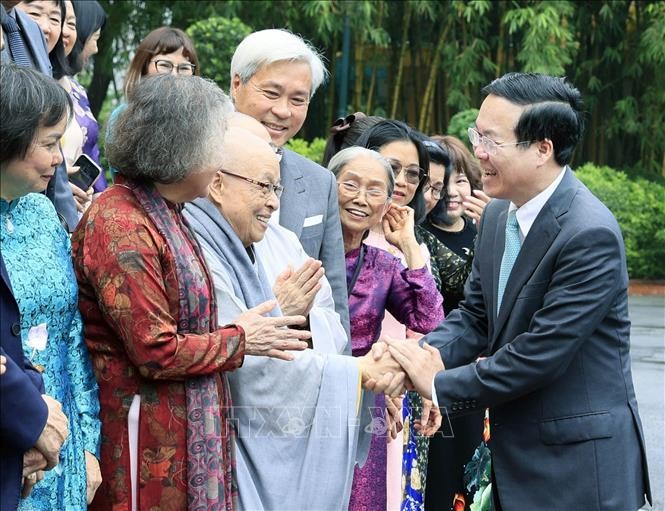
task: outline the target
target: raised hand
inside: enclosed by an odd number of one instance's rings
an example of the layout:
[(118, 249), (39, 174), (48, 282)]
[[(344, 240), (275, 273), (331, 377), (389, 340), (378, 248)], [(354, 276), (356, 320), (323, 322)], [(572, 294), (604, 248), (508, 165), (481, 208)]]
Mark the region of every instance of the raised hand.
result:
[(465, 215), (474, 220), (477, 226), (479, 226), (484, 209), (491, 199), (490, 197), (481, 190), (473, 190), (471, 195), (464, 198), (463, 203)]
[(34, 447), (43, 455), (47, 463), (45, 469), (50, 470), (58, 464), (60, 448), (69, 434), (68, 423), (68, 419), (62, 411), (62, 407), (59, 402), (47, 395), (42, 396), (48, 407), (48, 416), (46, 424)]
[(415, 239), (414, 210), (407, 206), (401, 206), (391, 203), (383, 217), (382, 223), (385, 237), (387, 241), (396, 247), (401, 249), (404, 244)]
[(414, 216), (414, 210), (407, 206), (399, 206), (392, 203), (382, 219), (384, 233), (386, 240), (401, 251), (405, 258), (407, 267), (411, 269), (418, 269), (425, 266), (425, 259), (423, 258), (421, 250), (415, 237)]
[(284, 315), (300, 315), (304, 316), (308, 315), (314, 303), (314, 300), (321, 287), (320, 280), (324, 276), (324, 271), (321, 261), (309, 258), (299, 269), (294, 271), (290, 266), (278, 276), (273, 287), (273, 292)]
[(414, 389), (423, 397), (429, 400), (432, 400), (432, 385), (434, 378), (439, 371), (444, 370), (444, 365), (438, 350), (425, 343), (422, 348), (415, 342), (397, 340), (386, 338), (389, 352), (395, 360), (399, 363), (406, 373), (412, 384)]
[(267, 356), (284, 360), (293, 360), (294, 356), (289, 351), (306, 349), (309, 345), (303, 340), (312, 338), (310, 331), (293, 329), (287, 327), (305, 324), (306, 318), (302, 316), (267, 317), (263, 315), (274, 309), (277, 304), (276, 300), (269, 300), (239, 315), (233, 322), (245, 331), (245, 353), (249, 355), (262, 356)]

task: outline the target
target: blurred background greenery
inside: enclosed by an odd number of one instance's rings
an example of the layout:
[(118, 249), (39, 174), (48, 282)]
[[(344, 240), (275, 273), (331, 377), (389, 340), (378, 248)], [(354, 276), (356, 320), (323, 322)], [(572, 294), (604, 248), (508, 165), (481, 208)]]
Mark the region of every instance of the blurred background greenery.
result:
[(568, 77), (582, 92), (587, 105), (587, 130), (572, 162), (582, 179), (616, 214), (624, 231), (631, 277), (665, 278), (665, 78), (665, 2), (657, 1), (602, 0), (592, 2), (515, 0), (428, 1), (342, 0), (227, 0), (99, 0), (110, 17), (99, 44), (100, 51), (86, 77), (91, 105), (102, 123), (121, 98), (124, 73), (138, 43), (151, 30), (166, 24), (187, 30), (199, 53), (202, 74), (214, 80), (228, 91), (230, 59), (237, 44), (250, 31), (268, 28), (286, 28), (302, 36), (323, 52), (331, 77), (313, 98), (304, 128), (290, 146), (316, 161), (333, 119), (357, 111), (401, 119), (429, 134), (451, 133), (466, 141), (465, 128), (472, 123), (482, 99), (480, 89), (494, 78), (511, 71), (533, 71)]

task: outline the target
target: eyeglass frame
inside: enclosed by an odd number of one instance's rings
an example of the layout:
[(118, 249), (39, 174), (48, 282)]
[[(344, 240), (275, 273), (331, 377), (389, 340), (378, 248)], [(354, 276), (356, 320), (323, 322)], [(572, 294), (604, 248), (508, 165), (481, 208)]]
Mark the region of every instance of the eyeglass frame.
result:
[[(495, 156), (498, 152), (498, 148), (505, 147), (516, 146), (533, 143), (535, 140), (515, 142), (508, 142), (499, 144), (488, 137), (480, 133), (473, 127), (468, 127), (467, 134), (469, 141), (474, 149), (480, 145), (484, 151), (484, 152), (491, 156)], [(473, 139), (477, 137), (477, 143), (474, 145)]]
[[(344, 193), (350, 197), (355, 197), (359, 196), (361, 190), (364, 190), (365, 197), (367, 198), (368, 202), (375, 202), (370, 199), (379, 198), (377, 197), (373, 197), (368, 193), (369, 189), (366, 187), (361, 187), (357, 185), (351, 181), (339, 181), (337, 184), (339, 188), (345, 186), (351, 185), (356, 188), (355, 192), (349, 192), (348, 190), (344, 190)], [(382, 193), (386, 196), (381, 200), (382, 203), (386, 203), (390, 201), (393, 197), (386, 191), (382, 189)], [(377, 204), (380, 202), (376, 202)]]
[[(160, 58), (150, 59), (150, 63), (154, 64), (158, 74), (168, 74), (172, 73), (172, 72), (175, 67), (177, 75), (181, 75), (181, 66), (191, 67), (191, 75), (194, 75), (196, 69), (196, 65), (189, 62), (184, 62), (180, 64), (176, 64), (171, 61), (167, 59)], [(168, 63), (172, 68), (167, 72), (161, 73), (159, 72), (158, 63), (161, 62)], [(190, 76), (189, 74), (184, 76)]]
[(260, 181), (240, 175), (234, 173), (224, 169), (220, 168), (218, 172), (238, 178), (252, 184), (256, 185), (260, 187), (265, 198), (268, 198), (273, 192), (278, 199), (280, 199), (284, 189), (283, 185), (269, 183)]
[[(416, 165), (411, 165), (407, 166), (403, 165), (399, 160), (393, 158), (387, 157), (388, 162), (389, 162), (394, 175), (395, 179), (399, 176), (404, 169), (410, 168), (414, 168)], [(411, 181), (407, 178), (405, 173), (405, 180), (410, 184), (419, 185), (423, 179), (429, 176), (428, 171), (417, 165), (419, 176), (417, 181)], [(395, 170), (394, 163), (399, 164), (399, 170)]]
[(434, 199), (439, 200), (444, 197), (444, 188), (442, 184), (440, 187), (434, 187), (429, 181), (424, 185), (423, 189), (423, 193), (428, 192), (426, 191), (432, 190), (431, 194)]

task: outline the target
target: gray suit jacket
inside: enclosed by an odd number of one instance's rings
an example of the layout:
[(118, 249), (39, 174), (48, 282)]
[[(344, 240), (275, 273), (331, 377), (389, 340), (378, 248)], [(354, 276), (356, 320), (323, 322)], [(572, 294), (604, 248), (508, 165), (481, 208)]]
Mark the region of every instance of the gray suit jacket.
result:
[[(466, 284), (464, 301), (426, 340), (439, 349), (447, 368), (434, 378), (439, 405), (453, 415), (490, 407), (492, 463), (500, 500), (504, 510), (626, 510), (639, 508), (650, 493), (643, 435), (632, 380), (629, 351), (628, 280), (623, 240), (615, 219), (603, 204), (567, 169), (562, 181), (539, 214), (523, 244), (505, 290), (501, 312), (496, 313), (498, 278), (503, 250), (508, 202), (494, 200), (486, 208), (478, 235), (472, 272)], [(476, 363), (475, 358), (485, 351), (487, 358)]]
[(280, 201), (280, 224), (297, 235), (304, 249), (309, 256), (322, 261), (326, 276), (331, 286), (336, 309), (349, 339), (344, 354), (351, 354), (347, 288), (346, 283), (346, 269), (335, 177), (330, 171), (290, 150), (284, 148), (283, 156), (280, 164), (281, 182), (284, 187), (284, 191)]
[[(45, 192), (47, 196), (52, 202), (61, 220), (66, 226), (69, 232), (73, 231), (79, 219), (73, 195), (70, 188), (64, 158), (63, 163), (57, 167), (54, 176), (50, 181)], [(16, 21), (24, 36), (24, 41), (31, 54), (32, 60), (35, 68), (48, 76), (52, 76), (52, 69), (42, 31), (36, 23), (26, 14), (22, 10), (14, 8)]]

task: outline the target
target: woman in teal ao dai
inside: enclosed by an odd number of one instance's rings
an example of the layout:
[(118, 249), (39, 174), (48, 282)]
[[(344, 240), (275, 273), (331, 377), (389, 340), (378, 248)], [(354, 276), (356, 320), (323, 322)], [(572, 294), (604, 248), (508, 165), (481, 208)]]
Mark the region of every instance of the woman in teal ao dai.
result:
[[(78, 308), (78, 291), (72, 265), (70, 241), (51, 202), (40, 192), (44, 190), (57, 165), (62, 161), (59, 141), (71, 111), (71, 105), (65, 92), (51, 78), (38, 76), (34, 70), (2, 64), (3, 84), (11, 78), (16, 86), (3, 90), (1, 137), (4, 145), (0, 162), (0, 244), (3, 257), (21, 315), (21, 335), (24, 352), (36, 367), (42, 370), (46, 393), (60, 402), (69, 422), (70, 435), (61, 448), (59, 465), (45, 473), (44, 479), (36, 484), (28, 498), (21, 500), (19, 510), (86, 510), (89, 473), (93, 494), (99, 471), (97, 460), (100, 434), (98, 390), (82, 335), (82, 323)], [(31, 136), (26, 140), (20, 140), (27, 128), (18, 124), (30, 124), (30, 107), (20, 104), (19, 98), (11, 98), (13, 90), (24, 90), (27, 97), (36, 102), (33, 125), (27, 127)]]

